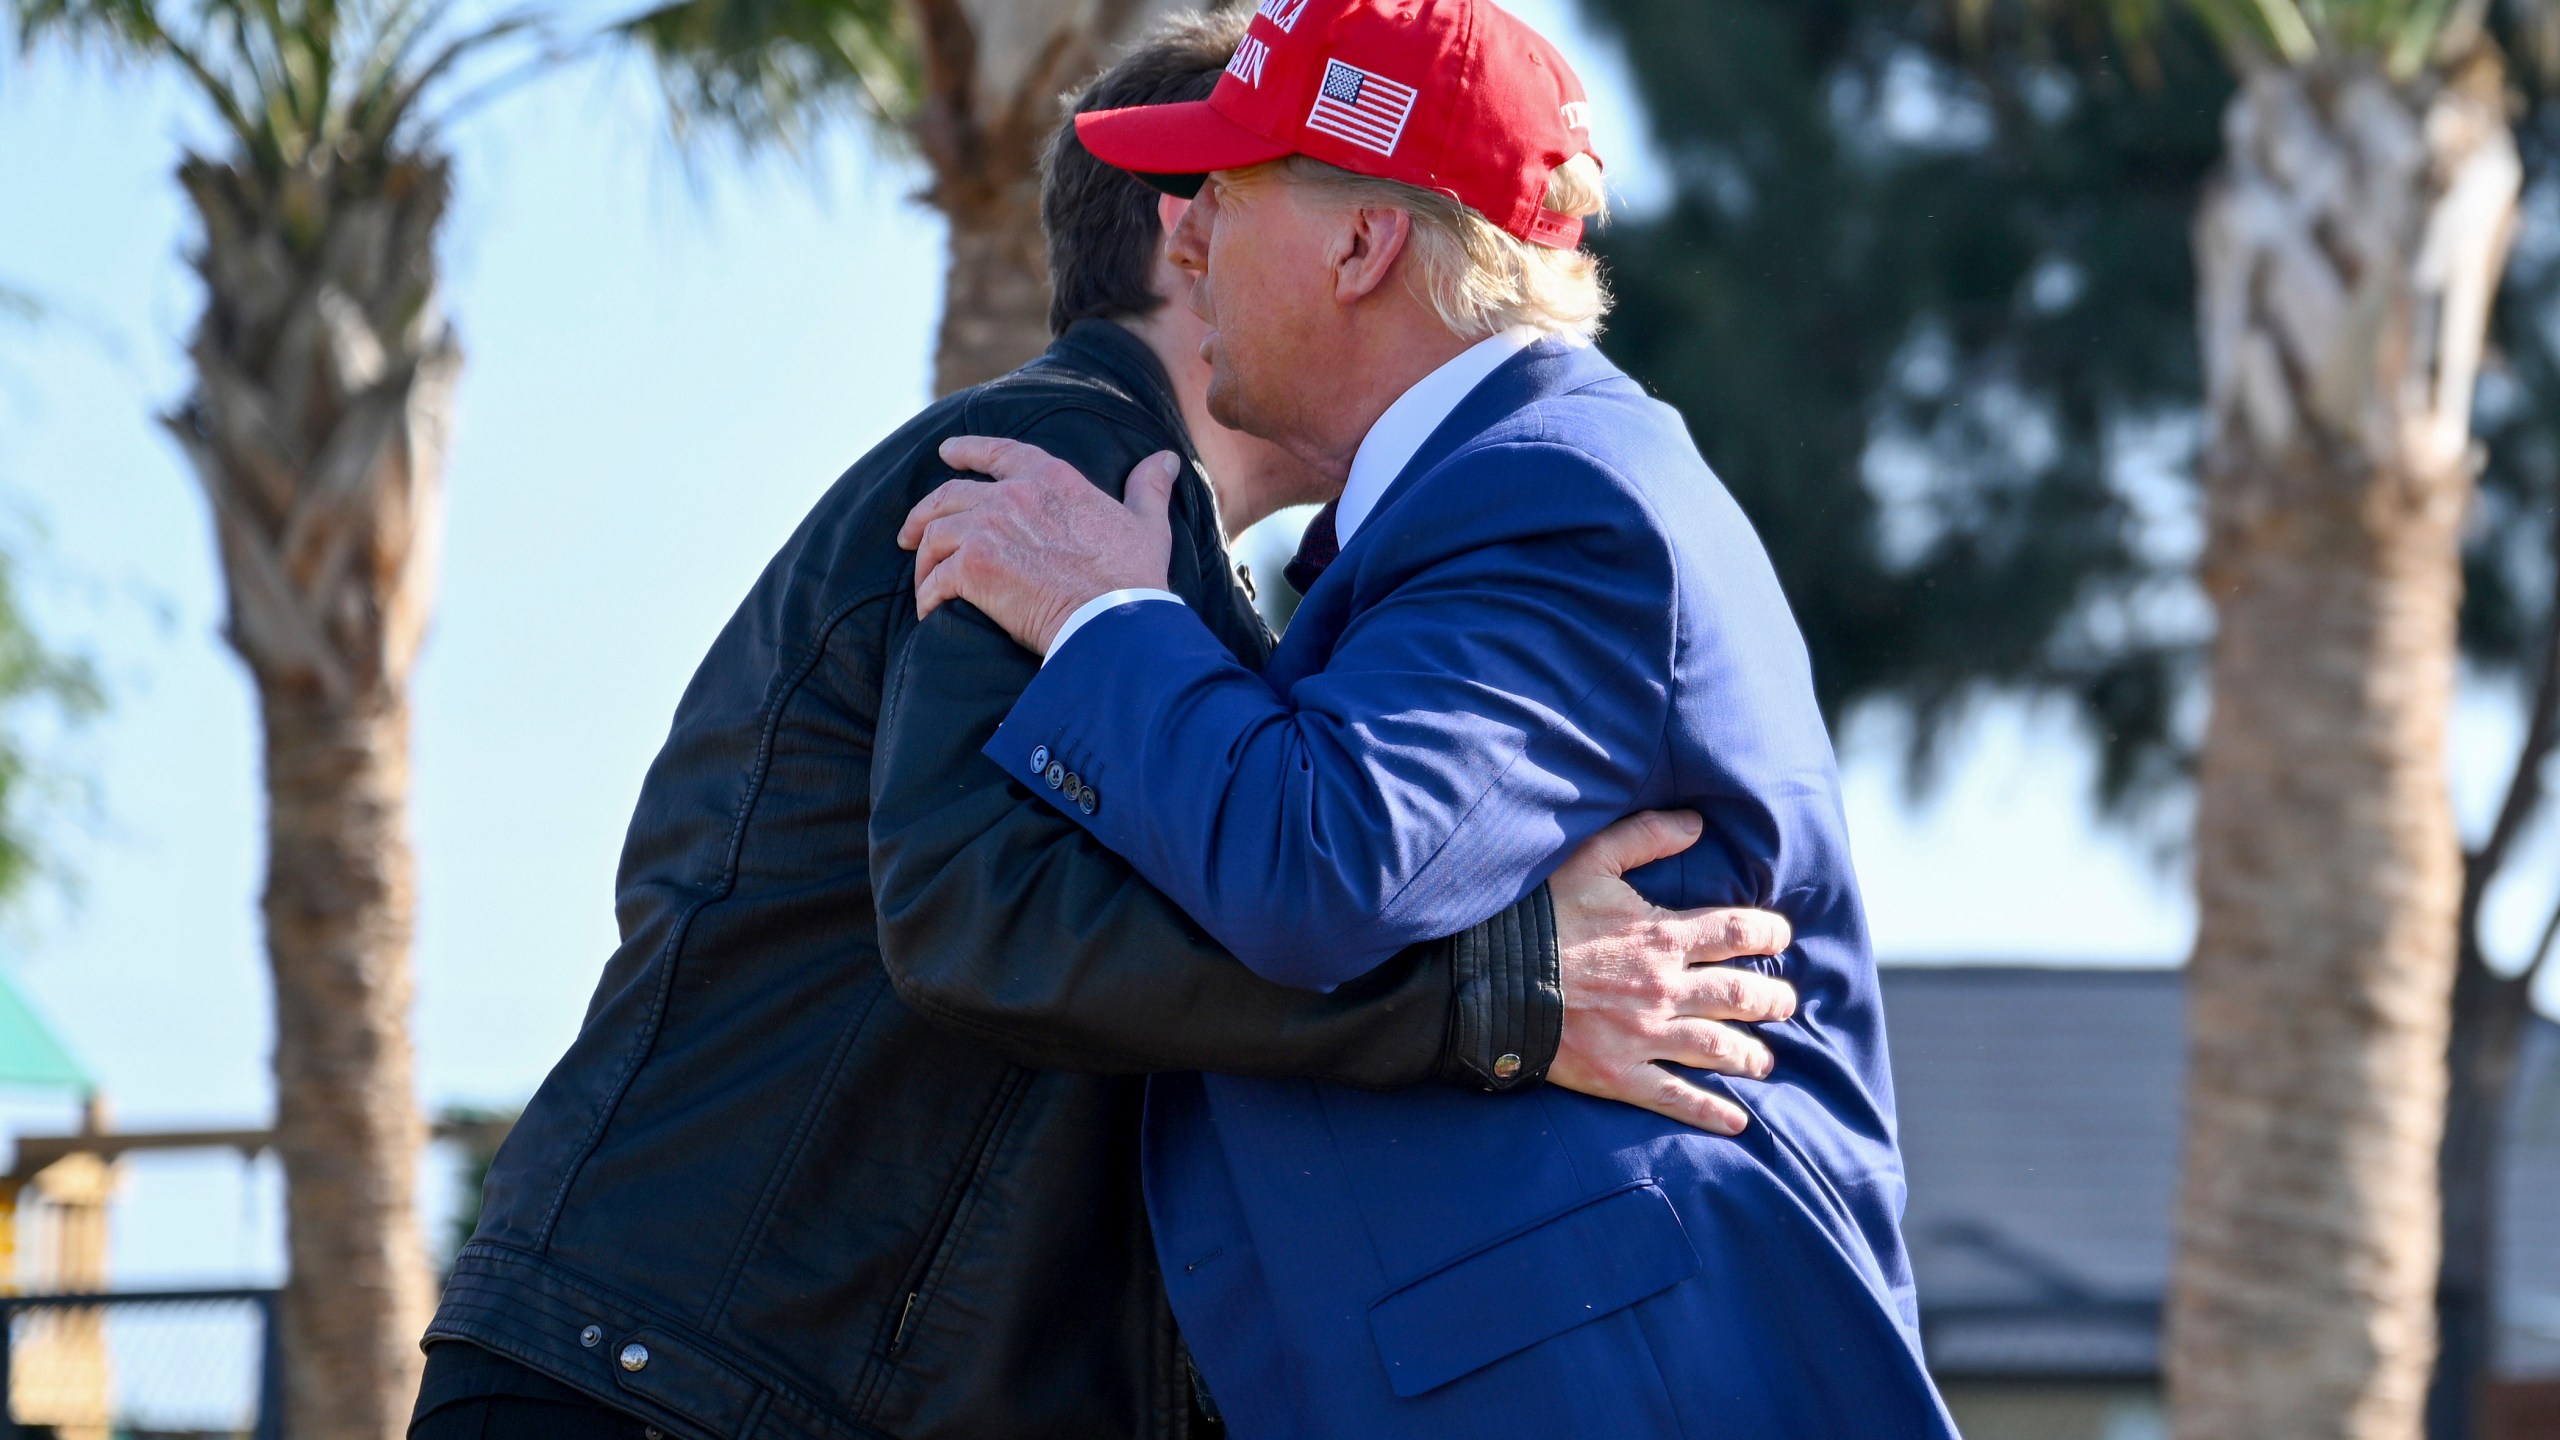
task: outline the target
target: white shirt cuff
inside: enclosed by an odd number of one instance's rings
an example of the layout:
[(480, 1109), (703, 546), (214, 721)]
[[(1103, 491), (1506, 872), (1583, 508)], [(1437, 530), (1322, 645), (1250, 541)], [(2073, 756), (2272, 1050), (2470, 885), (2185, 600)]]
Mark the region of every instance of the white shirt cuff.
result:
[(1056, 634), (1042, 663), (1055, 656), (1078, 630), (1095, 617), (1117, 606), (1134, 602), (1159, 600), (1180, 604), (1184, 603), (1180, 596), (1166, 590), (1150, 588), (1133, 588), (1112, 591), (1096, 597), (1082, 605), (1069, 616)]

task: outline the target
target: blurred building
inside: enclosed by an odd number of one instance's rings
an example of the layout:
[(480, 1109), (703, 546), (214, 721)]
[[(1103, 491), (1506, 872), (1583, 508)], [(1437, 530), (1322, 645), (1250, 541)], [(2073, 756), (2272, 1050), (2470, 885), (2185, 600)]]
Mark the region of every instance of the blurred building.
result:
[[(95, 1292), (105, 1285), (108, 1254), (108, 1215), (118, 1173), (112, 1159), (75, 1152), (0, 1176), (0, 1293)], [(8, 1418), (63, 1440), (107, 1440), (111, 1433), (113, 1380), (103, 1312), (91, 1309), (42, 1312), (22, 1317), (0, 1310), (9, 1326)], [(0, 975), (0, 1088), (77, 1095), (82, 1101), (84, 1132), (105, 1128), (104, 1106), (93, 1078), (8, 981)]]
[[(2182, 1097), (2183, 983), (2179, 971), (1965, 966), (1888, 968), (1883, 975), (1911, 1197), (1904, 1225), (1919, 1286), (1928, 1357), (1968, 1440), (2148, 1440), (2161, 1436), (2159, 1319), (2170, 1267)], [(2503, 1327), (2498, 1357), (2505, 1440), (2560, 1438), (2560, 1153), (2560, 1025), (2537, 1018), (2526, 1041), (2503, 1198)]]

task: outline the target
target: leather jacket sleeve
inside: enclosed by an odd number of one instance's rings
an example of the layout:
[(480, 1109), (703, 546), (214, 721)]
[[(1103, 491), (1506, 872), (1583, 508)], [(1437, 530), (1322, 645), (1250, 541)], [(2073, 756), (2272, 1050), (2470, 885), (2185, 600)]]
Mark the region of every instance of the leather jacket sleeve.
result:
[(913, 1008), (1040, 1068), (1129, 1073), (1182, 1070), (1312, 1078), (1375, 1089), (1439, 1081), (1492, 1090), (1517, 1090), (1541, 1081), (1560, 1041), (1562, 1013), (1553, 909), (1544, 885), (1514, 908), (1456, 937), (1416, 946), (1330, 994), (1285, 987), (1255, 976), (1119, 858), (1032, 796), (1030, 765), (1010, 776), (980, 753), (1038, 663), (973, 608), (953, 604), (922, 621), (893, 625), (872, 770), (871, 862), (884, 962), (898, 992)]

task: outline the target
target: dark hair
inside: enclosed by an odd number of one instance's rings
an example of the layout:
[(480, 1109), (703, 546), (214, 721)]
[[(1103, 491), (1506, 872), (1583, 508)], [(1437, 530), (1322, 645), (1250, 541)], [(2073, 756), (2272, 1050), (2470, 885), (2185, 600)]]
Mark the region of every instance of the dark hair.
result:
[(1125, 319), (1151, 314), (1162, 302), (1152, 289), (1153, 267), (1162, 245), (1157, 191), (1131, 175), (1100, 162), (1076, 138), (1072, 115), (1095, 110), (1202, 100), (1211, 93), (1250, 21), (1250, 11), (1241, 8), (1169, 19), (1076, 95), (1043, 160), (1041, 209), (1053, 286), (1050, 319), (1052, 333), (1062, 333), (1079, 318)]

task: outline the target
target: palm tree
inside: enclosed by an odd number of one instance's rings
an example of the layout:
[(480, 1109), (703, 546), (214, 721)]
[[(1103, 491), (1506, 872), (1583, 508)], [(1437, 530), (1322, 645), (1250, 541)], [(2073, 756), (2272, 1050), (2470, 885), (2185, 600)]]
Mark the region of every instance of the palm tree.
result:
[[(2194, 842), (2200, 926), (2189, 979), (2191, 1064), (2167, 1358), (2174, 1432), (2184, 1440), (2406, 1440), (2417, 1435), (2436, 1344), (2433, 1305), (2440, 1249), (2438, 1177), (2464, 859), (2447, 797), (2446, 732), (2455, 676), (2461, 528), (2475, 479), (2472, 404), (2521, 185), (2500, 55), (2485, 30), (2487, 0), (2186, 0), (2241, 76), (2225, 118), (2226, 154), (2193, 225), (2206, 396), (2204, 585), (2219, 613)], [(2166, 0), (2036, 1), (2120, 25), (2135, 42), (2168, 16)], [(1960, 0), (1978, 24), (1991, 0)]]
[(7, 0), (24, 45), (52, 38), (175, 66), (218, 122), (219, 147), (185, 156), (176, 174), (202, 229), (192, 260), (206, 296), (189, 348), (194, 386), (164, 419), (207, 496), (228, 591), (227, 639), (251, 672), (263, 724), (270, 841), (263, 909), (275, 996), (276, 1142), (287, 1180), (289, 1274), (281, 1309), (287, 1431), (302, 1440), (390, 1440), (404, 1431), (432, 1289), (413, 1199), (422, 1132), (408, 1031), (415, 873), (408, 837), (409, 678), (433, 611), (445, 446), (461, 352), (438, 306), (436, 241), (451, 189), (428, 100), (469, 53), (522, 27), (510, 20), (457, 32), (439, 0)]
[(991, 379), (1037, 354), (1047, 344), (1049, 288), (1038, 209), (1037, 159), (1060, 117), (1059, 98), (1106, 62), (1111, 52), (1180, 0), (671, 0), (631, 21), (626, 30), (659, 61), (679, 123), (710, 122), (749, 142), (796, 142), (827, 117), (850, 114), (909, 141), (925, 159), (934, 178), (924, 195), (949, 221), (945, 309), (934, 358), (937, 394)]

